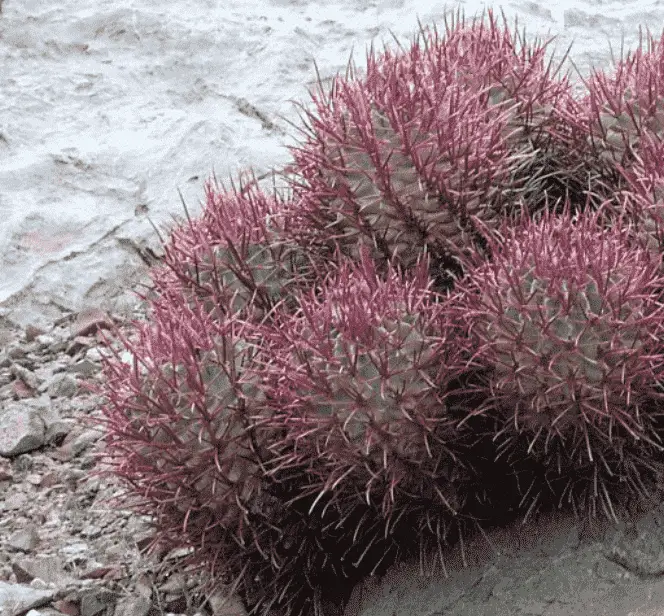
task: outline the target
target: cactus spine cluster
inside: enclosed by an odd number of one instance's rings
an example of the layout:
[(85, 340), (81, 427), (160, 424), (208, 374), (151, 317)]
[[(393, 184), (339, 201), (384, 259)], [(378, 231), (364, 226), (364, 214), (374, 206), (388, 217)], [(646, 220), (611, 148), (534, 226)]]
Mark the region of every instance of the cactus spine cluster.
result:
[(544, 62), (547, 43), (529, 43), (499, 26), (491, 11), (487, 21), (452, 20), (443, 34), (423, 30), (410, 49), (368, 54), (366, 76), (353, 70), (313, 96), (313, 108), (304, 112), (304, 140), (291, 150), (286, 196), (265, 193), (255, 182), (228, 189), (209, 182), (203, 215), (173, 229), (149, 291), (147, 320), (133, 323), (128, 337), (117, 330), (115, 344), (132, 351), (133, 365), (125, 364), (117, 348), (104, 360), (108, 472), (125, 480), (124, 502), (154, 518), (156, 545), (193, 548), (188, 563), (208, 573), (208, 588), (235, 588), (253, 615), (317, 616), (342, 607), (354, 581), (418, 553), (423, 564), (445, 567), (445, 554), (471, 532), (552, 506), (617, 519), (629, 503), (656, 498), (663, 466), (664, 288), (661, 255), (662, 148), (660, 66), (664, 66), (662, 41), (623, 60), (614, 77), (595, 71), (584, 99), (574, 99), (568, 77)]

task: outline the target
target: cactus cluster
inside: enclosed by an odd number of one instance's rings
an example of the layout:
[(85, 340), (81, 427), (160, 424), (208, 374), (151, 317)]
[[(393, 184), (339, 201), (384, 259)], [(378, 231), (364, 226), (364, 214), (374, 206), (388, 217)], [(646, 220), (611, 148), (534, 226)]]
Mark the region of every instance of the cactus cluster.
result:
[[(588, 82), (588, 96), (575, 100), (568, 77), (544, 62), (548, 43), (531, 43), (501, 27), (490, 11), (487, 21), (451, 20), (443, 34), (423, 30), (410, 49), (368, 54), (365, 76), (353, 69), (314, 95), (287, 176), (287, 196), (267, 193), (254, 182), (228, 188), (209, 182), (203, 214), (172, 229), (162, 265), (153, 268), (146, 320), (132, 323), (129, 336), (117, 330), (104, 364), (105, 465), (128, 486), (120, 502), (154, 518), (156, 546), (193, 548), (188, 563), (207, 572), (209, 588), (236, 589), (251, 614), (289, 616), (328, 614), (343, 605), (354, 582), (403, 558), (420, 555), (423, 572), (442, 565), (449, 549), (461, 547), (467, 534), (551, 507), (572, 509), (578, 516), (619, 518), (631, 503), (656, 499), (664, 470), (664, 284), (660, 214), (664, 180), (659, 67), (664, 65), (664, 43), (653, 44), (621, 62), (614, 77), (597, 70)], [(117, 343), (134, 357), (125, 363)]]

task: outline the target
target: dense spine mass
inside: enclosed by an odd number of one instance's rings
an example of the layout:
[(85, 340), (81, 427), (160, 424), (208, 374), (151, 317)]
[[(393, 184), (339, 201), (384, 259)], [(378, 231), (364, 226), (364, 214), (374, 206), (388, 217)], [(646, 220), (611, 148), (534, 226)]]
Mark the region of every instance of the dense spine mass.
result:
[(533, 213), (545, 207), (545, 190), (553, 200), (570, 192), (581, 195), (585, 187), (582, 153), (563, 146), (576, 138), (560, 120), (557, 110), (571, 105), (571, 89), (566, 77), (559, 77), (543, 62), (547, 44), (520, 45), (518, 37), (500, 29), (491, 15), (488, 25), (481, 23), (464, 28), (462, 22), (451, 25), (444, 36), (428, 32), (406, 52), (368, 56), (366, 77), (336, 78), (329, 93), (313, 94), (314, 111), (305, 110), (305, 139), (300, 146), (291, 148), (295, 163), (290, 181), (300, 198), (296, 203), (294, 230), (301, 220), (300, 233), (308, 242), (337, 243), (344, 254), (356, 259), (360, 245), (369, 246), (373, 258), (381, 265), (394, 256), (403, 267), (411, 267), (425, 248), (440, 265), (438, 283), (446, 289), (461, 272), (459, 258), (482, 247), (482, 233), (472, 221), (475, 216), (491, 229), (507, 216), (516, 216), (524, 203)]
[(146, 294), (147, 320), (131, 323), (129, 335), (116, 331), (103, 365), (107, 469), (127, 486), (118, 502), (154, 519), (155, 546), (192, 548), (187, 563), (207, 573), (206, 589), (234, 588), (252, 614), (263, 616), (316, 616), (342, 608), (354, 583), (402, 558), (419, 555), (423, 570), (445, 565), (445, 555), (470, 533), (554, 506), (617, 519), (624, 506), (656, 498), (664, 463), (664, 320), (661, 221), (663, 182), (661, 40), (621, 62), (613, 76), (598, 71), (589, 79), (587, 97), (574, 99), (568, 79), (545, 63), (546, 42), (527, 45), (521, 37), (499, 27), (491, 12), (486, 21), (446, 23), (445, 33), (423, 31), (408, 50), (368, 54), (366, 74), (337, 77), (327, 95), (321, 86), (305, 116), (304, 140), (292, 150), (285, 195), (265, 193), (254, 179), (228, 188), (209, 182), (202, 216), (173, 228)]
[[(612, 501), (619, 498), (612, 480), (624, 482), (630, 496), (648, 496), (645, 485), (654, 481), (662, 470), (660, 437), (662, 405), (658, 385), (664, 374), (664, 356), (661, 344), (664, 324), (659, 265), (648, 251), (630, 244), (626, 228), (600, 229), (595, 216), (585, 215), (574, 225), (568, 212), (561, 216), (546, 214), (540, 222), (526, 221), (523, 226), (507, 231), (491, 262), (480, 262), (458, 286), (448, 309), (464, 322), (476, 363), (492, 369), (490, 377), (473, 389), (485, 393), (485, 405), (471, 411), (470, 416), (493, 411), (498, 419), (496, 438), (500, 455), (514, 454), (520, 441), (527, 441), (527, 455), (543, 462), (547, 485), (555, 484), (559, 496), (594, 513), (598, 501), (611, 516), (615, 515)], [(534, 490), (527, 501), (529, 509), (541, 495)]]

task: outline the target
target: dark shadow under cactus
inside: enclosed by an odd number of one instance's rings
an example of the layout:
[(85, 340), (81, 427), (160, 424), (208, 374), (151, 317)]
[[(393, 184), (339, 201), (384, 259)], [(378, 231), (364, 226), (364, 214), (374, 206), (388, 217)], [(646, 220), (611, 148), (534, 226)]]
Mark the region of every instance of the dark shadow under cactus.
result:
[[(261, 554), (258, 549), (248, 553), (244, 563), (245, 567), (239, 587), (248, 613), (262, 616), (283, 614), (328, 615), (342, 612), (355, 584), (368, 575), (382, 573), (395, 562), (402, 551), (406, 536), (385, 535), (378, 510), (372, 507), (355, 505), (341, 513), (337, 507), (326, 508), (326, 498), (321, 499), (310, 513), (316, 494), (305, 498), (298, 497), (294, 488), (299, 482), (282, 476), (276, 481), (266, 498), (275, 502), (280, 514), (275, 516), (274, 508), (264, 508), (259, 503), (252, 513), (252, 527), (264, 529), (261, 545), (271, 545), (270, 554)], [(287, 537), (281, 529), (289, 529)]]

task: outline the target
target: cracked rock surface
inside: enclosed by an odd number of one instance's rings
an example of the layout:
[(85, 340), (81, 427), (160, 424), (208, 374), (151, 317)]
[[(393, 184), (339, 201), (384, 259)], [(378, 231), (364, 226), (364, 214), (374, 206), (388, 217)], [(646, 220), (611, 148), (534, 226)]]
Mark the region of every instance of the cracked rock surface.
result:
[(465, 544), (466, 568), (463, 564), (460, 549), (450, 549), (447, 579), (442, 575), (425, 578), (420, 576), (417, 562), (395, 566), (381, 578), (368, 579), (356, 588), (344, 616), (484, 616), (507, 615), (564, 616), (661, 616), (664, 612), (664, 504), (646, 511), (638, 512), (617, 525), (598, 521), (590, 526), (576, 523), (571, 514), (557, 512), (542, 515), (537, 521), (522, 525), (518, 522), (506, 528), (488, 531), (486, 538), (480, 535)]

